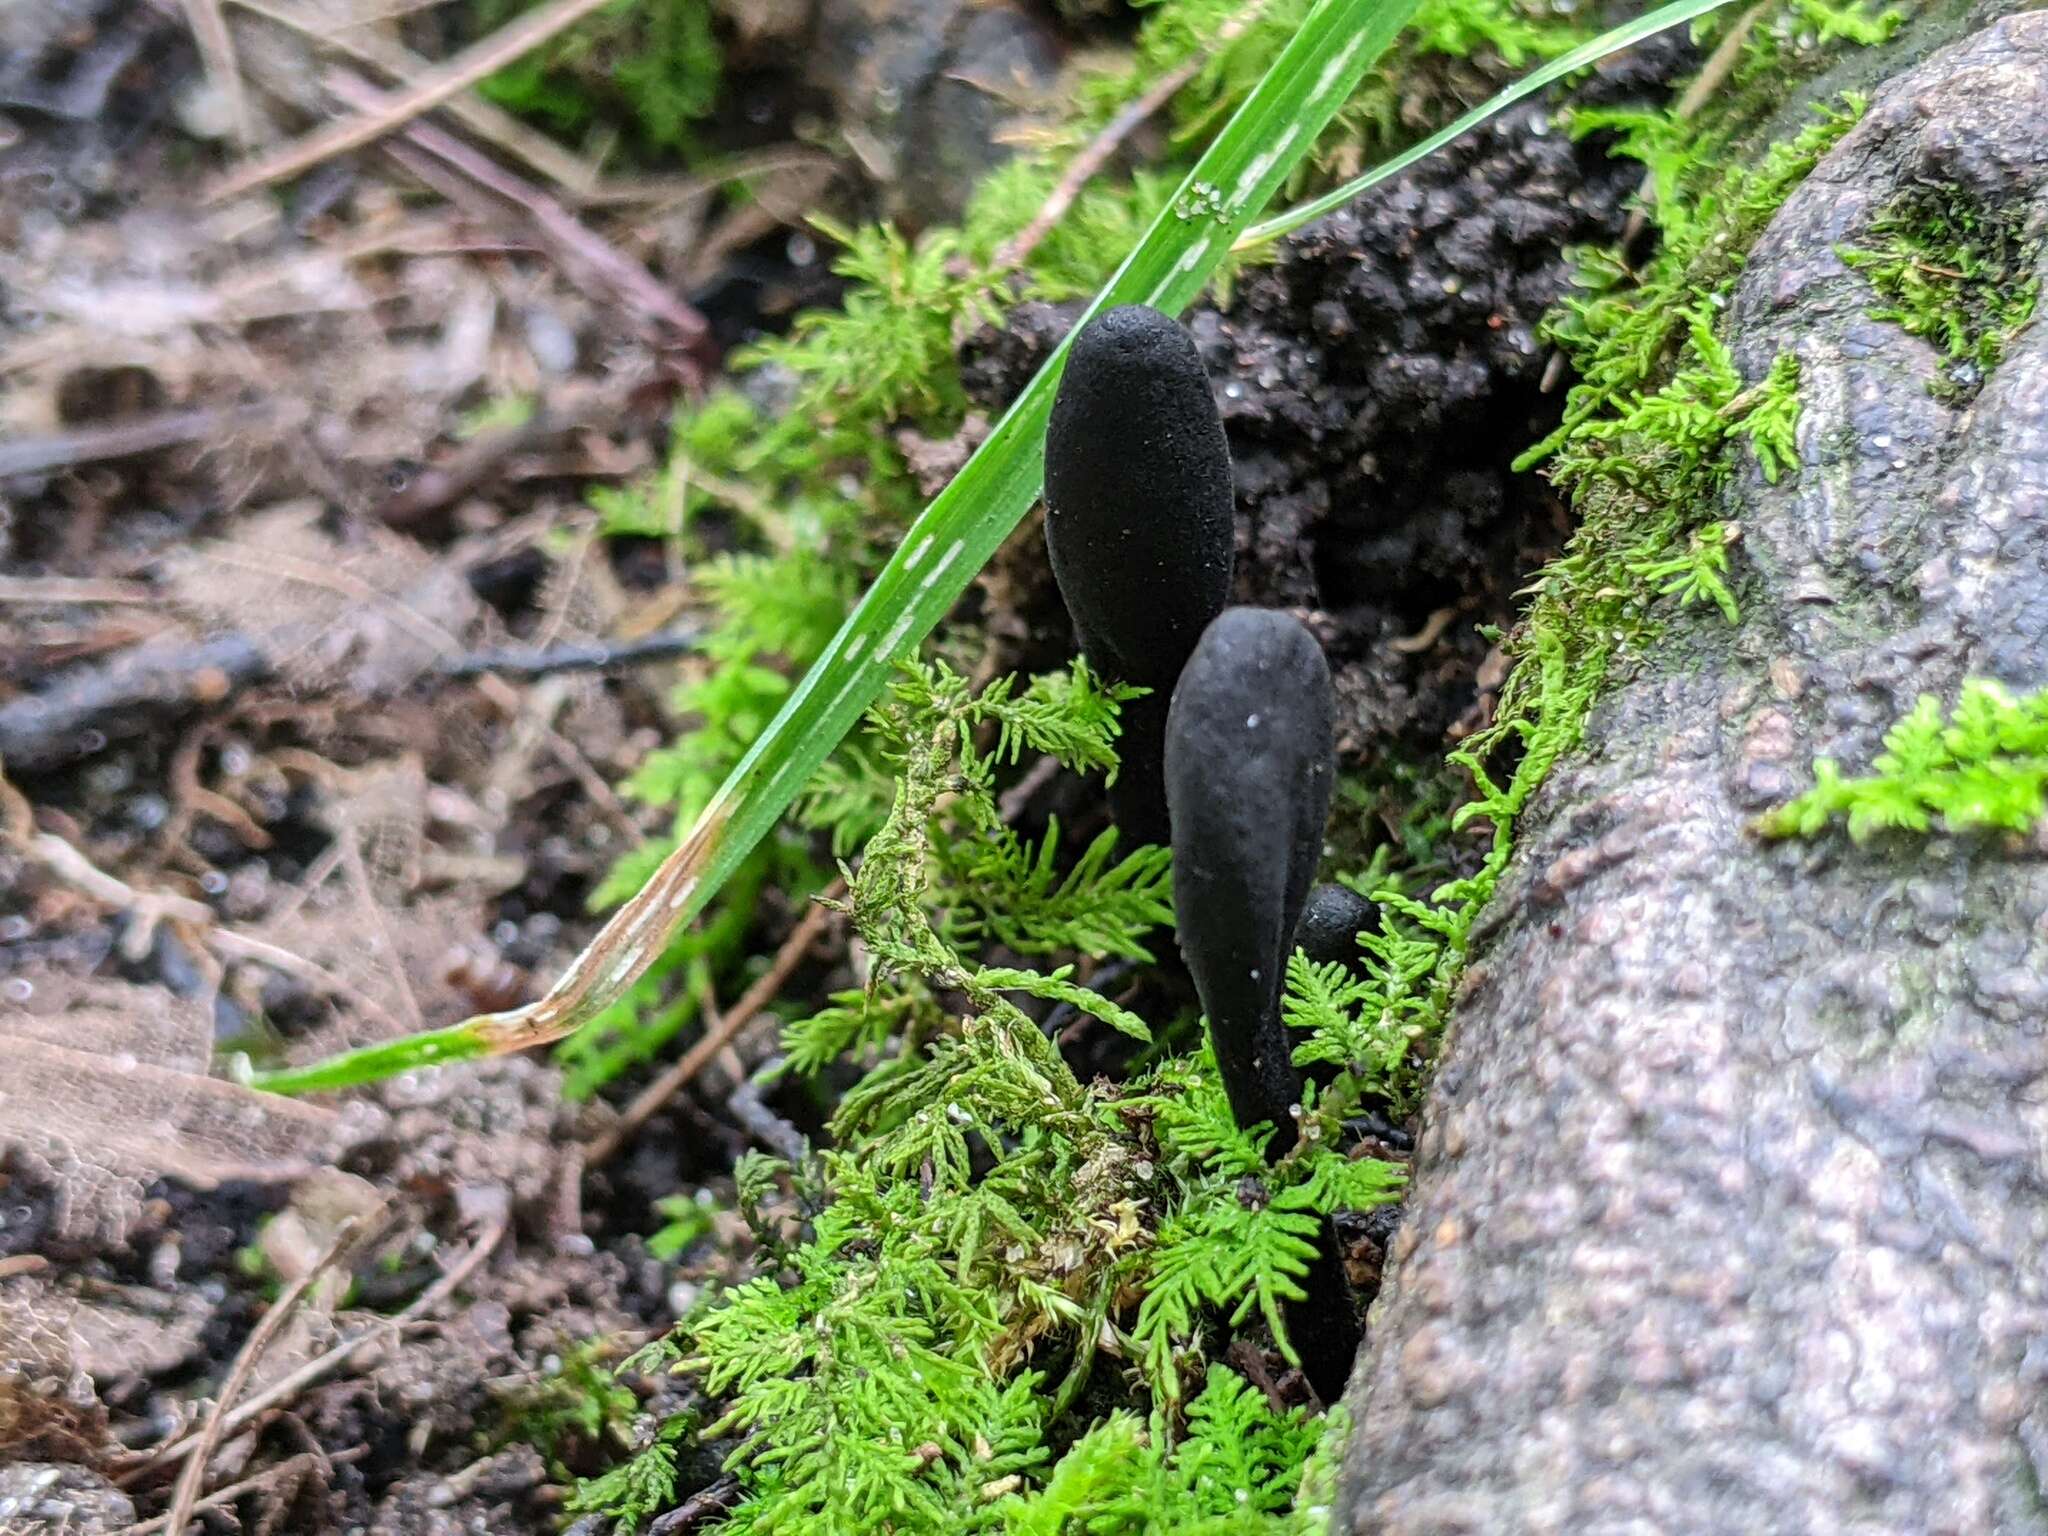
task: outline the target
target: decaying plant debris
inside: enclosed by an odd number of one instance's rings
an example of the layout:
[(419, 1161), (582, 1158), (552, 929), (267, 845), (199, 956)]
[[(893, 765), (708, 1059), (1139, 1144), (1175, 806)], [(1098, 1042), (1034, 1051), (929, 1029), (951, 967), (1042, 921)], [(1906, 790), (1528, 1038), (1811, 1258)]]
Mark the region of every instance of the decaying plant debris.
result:
[[(448, 172), (430, 195), (382, 150), (314, 176), (290, 204), (202, 205), (209, 172), (188, 147), (209, 90), (175, 5), (9, 7), (0, 67), (0, 755), (7, 777), (0, 869), (0, 1360), (0, 1529), (115, 1530), (178, 1505), (189, 1530), (234, 1514), (262, 1529), (552, 1528), (564, 1469), (515, 1439), (523, 1393), (558, 1359), (655, 1328), (685, 1282), (644, 1248), (651, 1204), (728, 1162), (738, 1137), (584, 1181), (580, 1149), (611, 1122), (603, 1106), (563, 1102), (560, 1073), (533, 1061), (323, 1108), (255, 1095), (212, 1072), (216, 1049), (257, 1037), (301, 1051), (381, 1037), (523, 993), (574, 947), (587, 890), (645, 829), (610, 788), (672, 720), (666, 683), (696, 651), (693, 615), (654, 590), (663, 565), (612, 564), (576, 498), (645, 468), (661, 417), (702, 359), (633, 300), (658, 281), (590, 220), (555, 216), (581, 199), (554, 178), (548, 205)], [(319, 77), (298, 31), (228, 11), (246, 105), (279, 131), (300, 120), (275, 89)], [(665, 232), (678, 260), (724, 237), (688, 193)], [(276, 1324), (228, 1402), (229, 1365), (267, 1317)], [(278, 7), (282, 16), (339, 26), (337, 9)], [(365, 31), (364, 46), (405, 63), (391, 32)], [(818, 156), (793, 155), (791, 175), (815, 189)], [(533, 402), (495, 423), (478, 405)], [(458, 123), (499, 123), (473, 98)]]
[[(1930, 617), (1850, 678), (1810, 590), (1666, 637), (1705, 658), (1688, 720), (1649, 660), (1535, 804), (1513, 869), (1458, 806), (1500, 806), (1570, 730), (1539, 721), (1514, 742), (1522, 587), (1598, 507), (1513, 462), (1560, 422), (1571, 378), (1554, 327), (1582, 245), (1643, 262), (1657, 235), (1630, 212), (1682, 77), (1749, 36), (1813, 59), (1889, 39), (1903, 12), (1779, 0), (1694, 44), (1663, 38), (1498, 121), (1247, 266), (1187, 318), (1229, 442), (1235, 600), (1279, 611), (1330, 658), (1339, 774), (1323, 871), (1394, 895), (1322, 887), (1284, 998), (1317, 1147), (1209, 1146), (1241, 1130), (1197, 1049), (1196, 990), (1173, 962), (1165, 858), (1107, 838), (1100, 678), (1068, 670), (1076, 642), (1033, 527), (1006, 545), (882, 717), (615, 1016), (556, 1056), (496, 1060), (306, 1103), (255, 1094), (222, 1068), (234, 1053), (293, 1063), (532, 1000), (703, 803), (915, 513), (1059, 339), (1206, 125), (1230, 110), (1299, 10), (1190, 0), (1186, 36), (1108, 5), (552, 3), (395, 6), (359, 0), (58, 0), (0, 9), (0, 1531), (604, 1532), (619, 1515), (675, 1533), (766, 1510), (807, 1530), (908, 1528), (963, 1508), (987, 1530), (1050, 1530), (1071, 1506), (1139, 1531), (1226, 1487), (1242, 1530), (1311, 1529), (1318, 1509), (1368, 1529), (1540, 1528), (1546, 1512), (1460, 1501), (1530, 1453), (1544, 1362), (1502, 1289), (1544, 1239), (1478, 1220), (1584, 1171), (1522, 1111), (1528, 1077), (1576, 1112), (1550, 1057), (1596, 1021), (1520, 1005), (1599, 946), (1597, 894), (1641, 856), (1585, 858), (1571, 804), (1664, 795), (1692, 769), (1638, 756), (1739, 715), (1746, 786), (1703, 854), (1785, 896), (1884, 899), (1843, 848), (1760, 850), (1739, 823), (1802, 788), (1806, 738), (1861, 770), (1891, 712), (1857, 703), (1821, 731), (1820, 695), (1898, 702), (1977, 672), (2035, 687), (2023, 614), (1964, 654)], [(1712, 596), (1730, 564), (1794, 581), (1780, 513), (1837, 523), (1813, 476), (1770, 489), (1746, 471), (1789, 405), (1767, 341), (1844, 325), (1865, 369), (1938, 384), (1879, 423), (1942, 518), (2010, 504), (1936, 489), (1943, 452), (2017, 464), (2039, 332), (1978, 274), (2040, 236), (1827, 164), (1786, 214), (1800, 261), (1855, 241), (1881, 318), (1773, 310), (1763, 264), (1739, 289), (1732, 345), (1756, 391), (1713, 401), (1728, 506), (1618, 569), (1634, 591)], [(1442, 3), (1328, 137), (1314, 174), (1335, 176), (1585, 35), (1586, 14)], [(2025, 1182), (2012, 1125), (1957, 1118), (1896, 1072), (2014, 1073), (1995, 1041), (1988, 1055), (1877, 1071), (1859, 1057), (1805, 1097), (1888, 1156), (1956, 1146), (1922, 1167), (1927, 1200)], [(778, 1485), (778, 1378), (746, 1364), (788, 1307), (786, 1385), (923, 1362), (931, 1438), (899, 1449), (877, 1428), (845, 1489)], [(1967, 897), (2013, 850), (1972, 844), (1902, 889), (1916, 935), (1982, 957), (1971, 1018), (2025, 1023), (2025, 957)], [(2011, 203), (2039, 202), (1998, 90), (1913, 137), (1897, 85), (1853, 143), (1923, 160)], [(2033, 1421), (2000, 1387), (2019, 1323), (1965, 1363), (1995, 1367), (1960, 1419), (1935, 1419), (1884, 1498), (1926, 1515), (1952, 1440), (1966, 1492)], [(987, 1378), (907, 1334), (866, 1340), (868, 1264), (989, 1313)], [(1358, 1378), (1340, 1500), (1335, 1366), (1285, 1329), (1375, 1294), (1393, 1276)], [(1144, 1267), (1174, 1242), (1319, 1254), (1305, 1309), (1258, 1273), (1242, 1287)], [(1416, 1115), (1469, 923), (1484, 910), (1433, 1110)], [(2016, 21), (1960, 56), (2006, 85), (2040, 28)], [(1347, 1013), (1384, 990), (1364, 930), (1423, 978), (1379, 1018)], [(1863, 70), (1882, 76), (1965, 26), (1939, 9)], [(942, 1256), (890, 1239), (931, 1213), (973, 1216)], [(1448, 879), (1455, 940), (1417, 941), (1418, 902)], [(1422, 1218), (1397, 1235), (1397, 1193), (1419, 1130)], [(1881, 1471), (1862, 1442), (1826, 1445), (1819, 1479)], [(1056, 1130), (998, 1097), (1021, 1081), (1050, 1086)], [(1898, 1103), (1925, 1121), (1897, 1148), (1865, 1122)], [(1970, 539), (1941, 593), (1988, 590)], [(1974, 239), (1956, 271), (1928, 254), (1942, 228)], [(1899, 590), (1932, 571), (1883, 540)], [(1833, 394), (1845, 442), (1878, 418)], [(1867, 519), (1806, 564), (1855, 558)], [(1814, 1017), (1871, 988), (1835, 976)], [(1606, 1358), (1666, 1360), (1633, 1334)], [(1609, 116), (1571, 134), (1565, 103)]]

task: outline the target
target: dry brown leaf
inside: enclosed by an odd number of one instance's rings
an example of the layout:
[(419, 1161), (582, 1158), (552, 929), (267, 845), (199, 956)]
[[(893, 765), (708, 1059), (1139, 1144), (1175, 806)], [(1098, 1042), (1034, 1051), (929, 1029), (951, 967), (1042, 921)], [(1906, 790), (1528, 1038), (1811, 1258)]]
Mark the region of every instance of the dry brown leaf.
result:
[(425, 844), (427, 777), (418, 757), (409, 754), (348, 773), (340, 794), (321, 805), (320, 818), (337, 839), (351, 839), (372, 900), (395, 908), (406, 903), (419, 885)]
[(203, 1189), (226, 1179), (285, 1179), (331, 1159), (353, 1131), (337, 1113), (204, 1076), (210, 1037), (207, 1010), (160, 990), (107, 981), (54, 978), (41, 982), (29, 1008), (0, 1017), (0, 1046), (9, 1067), (0, 1085), (0, 1149), (26, 1159), (56, 1187), (55, 1222), (60, 1239), (119, 1242), (140, 1212), (142, 1190), (159, 1177), (172, 1176)]
[(50, 1293), (46, 1279), (33, 1273), (0, 1278), (0, 1463), (47, 1459), (90, 1463), (107, 1449), (107, 1414), (88, 1377), (72, 1356), (72, 1308)]
[(416, 544), (385, 529), (363, 526), (340, 539), (327, 527), (324, 507), (308, 501), (281, 504), (243, 520), (234, 539), (199, 544), (170, 562), (166, 580), (178, 604), (209, 632), (233, 631), (255, 637), (287, 680), (312, 690), (342, 686), (362, 696), (388, 694), (404, 687), (441, 659), (460, 653), (475, 637), (481, 622), (480, 604), (459, 571), (433, 559)]

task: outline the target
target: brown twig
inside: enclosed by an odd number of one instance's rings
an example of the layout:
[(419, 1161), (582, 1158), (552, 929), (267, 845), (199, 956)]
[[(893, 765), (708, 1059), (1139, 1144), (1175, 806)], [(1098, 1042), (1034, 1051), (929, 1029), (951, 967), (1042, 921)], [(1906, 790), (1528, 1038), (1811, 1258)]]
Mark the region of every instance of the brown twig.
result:
[(333, 1264), (356, 1233), (360, 1218), (352, 1217), (344, 1221), (316, 1262), (286, 1287), (272, 1303), (235, 1358), (212, 1415), (202, 1429), (178, 1479), (166, 1521), (166, 1536), (180, 1536), (196, 1505), (207, 1465), (219, 1444), (226, 1419), (254, 1367), (303, 1294)]
[(253, 639), (235, 633), (196, 643), (166, 639), (148, 641), (98, 665), (62, 674), (43, 690), (0, 703), (0, 760), (16, 771), (45, 772), (98, 749), (107, 739), (133, 734), (169, 714), (195, 709), (270, 675), (270, 661)]
[(506, 678), (535, 679), (566, 672), (601, 671), (671, 661), (702, 649), (703, 630), (692, 626), (663, 631), (632, 641), (564, 643), (541, 647), (510, 647), (481, 650), (436, 665), (433, 676), (459, 679), (491, 674)]
[[(1731, 74), (1740, 56), (1740, 50), (1750, 31), (1765, 9), (1765, 5), (1760, 3), (1752, 6), (1739, 17), (1705, 62), (1674, 108), (1674, 117), (1681, 122), (1694, 117)], [(1637, 192), (1638, 206), (1630, 213), (1618, 248), (1625, 253), (1647, 227), (1649, 207), (1655, 202), (1655, 175), (1649, 172), (1643, 179)]]
[[(362, 1349), (434, 1310), (468, 1279), (497, 1246), (509, 1229), (509, 1216), (499, 1216), (462, 1259), (402, 1311), (364, 1327), (231, 1412), (217, 1416), (221, 1434), (232, 1432), (270, 1409), (292, 1399), (308, 1387), (350, 1362)], [(144, 1461), (124, 1472), (118, 1482), (129, 1484), (155, 1468), (187, 1459), (198, 1449), (198, 1435), (188, 1434), (150, 1453)]]
[[(802, 1161), (805, 1148), (802, 1131), (769, 1108), (764, 1095), (788, 1066), (788, 1057), (774, 1057), (751, 1074), (730, 1037), (719, 1049), (719, 1068), (734, 1086), (725, 1099), (725, 1107), (752, 1137), (787, 1163)], [(711, 982), (711, 970), (699, 968), (696, 974), (696, 996), (707, 1035), (725, 1031), (725, 1018)]]
[[(1715, 49), (1674, 108), (1674, 115), (1680, 122), (1693, 117), (1731, 73), (1739, 57), (1741, 45), (1765, 7), (1761, 2), (1743, 13)], [(1655, 200), (1655, 173), (1645, 173), (1636, 191), (1637, 206), (1632, 210), (1615, 248), (1624, 262), (1629, 261), (1629, 252), (1648, 227), (1649, 211)], [(1552, 349), (1537, 387), (1540, 394), (1551, 394), (1562, 383), (1570, 365), (1563, 349)]]
[(630, 1102), (612, 1126), (585, 1146), (585, 1168), (597, 1167), (614, 1155), (633, 1132), (683, 1089), (746, 1023), (750, 1022), (776, 995), (817, 937), (841, 915), (821, 902), (844, 894), (844, 881), (836, 881), (808, 911), (783, 942), (767, 970), (681, 1058)]
[[(395, 81), (415, 78), (433, 66), (388, 35), (360, 23), (336, 28), (322, 25), (322, 20), (287, 0), (235, 0), (242, 9), (295, 32), (328, 49)], [(460, 91), (442, 104), (445, 111), (468, 131), (556, 182), (575, 190), (589, 180), (588, 169), (581, 159), (474, 92)]]
[(220, 0), (182, 0), (185, 13), (210, 81), (228, 102), (238, 144), (244, 148), (251, 142), (250, 121), (235, 52), (221, 9)]
[(346, 31), (371, 28), (444, 5), (448, 0), (396, 0), (391, 4), (379, 10), (366, 10), (358, 6), (347, 20), (337, 22), (332, 30), (336, 34)]
[(736, 1505), (744, 1494), (737, 1477), (722, 1476), (705, 1488), (690, 1496), (683, 1504), (654, 1520), (648, 1528), (648, 1536), (671, 1536), (688, 1529), (707, 1517), (724, 1513)]
[(147, 584), (133, 581), (55, 576), (30, 577), (0, 575), (0, 603), (33, 605), (88, 604), (143, 605), (158, 602), (159, 594)]
[(1014, 783), (998, 797), (998, 814), (1005, 823), (1015, 822), (1033, 800), (1060, 772), (1062, 766), (1056, 757), (1047, 754), (1042, 756)]
[[(632, 260), (578, 220), (559, 200), (443, 131), (426, 123), (412, 123), (403, 128), (404, 140), (457, 171), (491, 193), (523, 210), (558, 254), (602, 281), (632, 312), (661, 319), (684, 348), (696, 346), (709, 336), (709, 325), (700, 314), (655, 279), (639, 262)], [(366, 102), (376, 94), (360, 77), (339, 69), (330, 73), (329, 86), (344, 102)]]
[(782, 145), (736, 152), (692, 173), (613, 177), (594, 183), (578, 195), (576, 201), (586, 209), (627, 205), (659, 209), (705, 198), (733, 182), (789, 170), (811, 170), (837, 173), (841, 162), (826, 151), (805, 145)]
[(36, 832), (33, 807), (26, 797), (6, 776), (4, 763), (0, 763), (0, 835), (9, 841), (24, 845), (35, 837)]
[(1104, 168), (1131, 133), (1170, 102), (1215, 53), (1241, 36), (1261, 15), (1268, 0), (1254, 0), (1217, 30), (1208, 50), (1198, 52), (1154, 82), (1143, 94), (1123, 108), (1073, 160), (1031, 221), (996, 253), (995, 270), (1005, 271), (1020, 265), (1060, 220), (1086, 186)]
[[(330, 1455), (316, 1449), (305, 1451), (199, 1499), (192, 1505), (191, 1514), (222, 1507), (249, 1493), (309, 1471), (351, 1464), (370, 1454), (370, 1446), (356, 1445)], [(163, 1515), (132, 1524), (119, 1532), (117, 1536), (149, 1536), (165, 1527), (170, 1517)]]
[(406, 1027), (375, 1001), (318, 964), (271, 943), (219, 926), (215, 913), (201, 901), (174, 893), (144, 891), (98, 869), (83, 853), (55, 834), (29, 832), (25, 837), (11, 831), (22, 850), (64, 882), (102, 904), (135, 916), (139, 933), (146, 936), (159, 921), (181, 922), (204, 934), (207, 945), (227, 957), (257, 962), (316, 986), (328, 995), (343, 999), (402, 1034)]
[(535, 721), (535, 737), (580, 786), (599, 810), (629, 842), (639, 838), (644, 832), (582, 750), (553, 726), (552, 719), (568, 698), (560, 686), (566, 679), (545, 676), (526, 696), (499, 676), (484, 673), (476, 678), (477, 690), (508, 719), (518, 723), (530, 718)]
[(302, 173), (330, 159), (375, 141), (452, 98), (607, 4), (611, 0), (551, 0), (464, 49), (399, 92), (381, 97), (375, 109), (328, 125), (236, 169), (214, 185), (206, 200), (216, 203)]
[[(325, 243), (227, 272), (182, 304), (122, 315), (120, 331), (124, 344), (136, 344), (211, 323), (231, 328), (279, 319), (298, 321), (312, 315), (358, 313), (378, 301), (354, 288), (312, 294), (310, 279), (331, 271), (336, 263), (355, 263), (392, 255), (423, 256), (525, 250), (504, 240), (486, 240), (468, 232), (468, 219), (444, 211), (384, 223)], [(0, 344), (0, 377), (53, 364), (104, 343), (103, 321), (86, 319), (46, 325), (27, 335)]]
[(728, 1101), (734, 1118), (760, 1142), (787, 1162), (795, 1165), (803, 1159), (807, 1144), (804, 1136), (791, 1121), (775, 1113), (765, 1102), (764, 1093), (781, 1075), (787, 1066), (787, 1057), (778, 1055), (762, 1065), (757, 1071), (741, 1080)]
[(0, 479), (45, 474), (82, 464), (125, 458), (204, 440), (269, 421), (277, 414), (272, 406), (258, 405), (223, 409), (196, 408), (166, 411), (43, 437), (24, 437), (0, 444)]

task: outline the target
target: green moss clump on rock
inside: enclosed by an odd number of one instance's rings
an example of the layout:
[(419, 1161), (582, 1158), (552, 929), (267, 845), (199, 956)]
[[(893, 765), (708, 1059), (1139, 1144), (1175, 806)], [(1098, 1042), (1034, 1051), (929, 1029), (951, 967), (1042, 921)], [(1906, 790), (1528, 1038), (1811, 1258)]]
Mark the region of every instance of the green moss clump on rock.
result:
[(2043, 241), (2002, 210), (1984, 207), (1954, 186), (1916, 187), (1886, 208), (1871, 224), (1864, 243), (1838, 249), (1843, 262), (1862, 273), (1885, 302), (1870, 313), (1938, 346), (1946, 362), (1942, 375), (1930, 383), (1930, 391), (1954, 404), (1969, 399), (1999, 364), (2013, 336), (2033, 318), (2041, 288), (2037, 268)]
[(1760, 819), (1756, 829), (1766, 837), (1814, 837), (1833, 821), (1842, 820), (1856, 842), (1888, 830), (1924, 834), (1939, 826), (1945, 831), (2030, 831), (2048, 814), (2048, 692), (2017, 698), (1995, 681), (1973, 680), (1964, 683), (1958, 703), (1946, 716), (1935, 697), (1922, 695), (1914, 710), (1890, 729), (1870, 775), (1846, 779), (1832, 759), (1815, 761), (1815, 787)]

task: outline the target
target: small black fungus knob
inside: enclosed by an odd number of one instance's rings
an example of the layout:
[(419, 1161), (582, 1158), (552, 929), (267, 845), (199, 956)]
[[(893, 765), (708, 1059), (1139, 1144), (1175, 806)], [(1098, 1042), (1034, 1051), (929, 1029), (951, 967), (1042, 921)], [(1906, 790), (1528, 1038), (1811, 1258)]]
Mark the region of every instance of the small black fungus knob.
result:
[(1346, 886), (1333, 883), (1316, 884), (1308, 894), (1293, 939), (1293, 947), (1303, 950), (1310, 961), (1320, 965), (1339, 960), (1356, 971), (1361, 961), (1361, 950), (1357, 940), (1359, 934), (1377, 927), (1378, 909), (1374, 903)]
[(1118, 824), (1130, 842), (1165, 842), (1168, 835), (1161, 766), (1170, 693), (1197, 641), (1228, 600), (1233, 549), (1231, 469), (1223, 428), (1193, 340), (1175, 319), (1145, 306), (1124, 306), (1101, 313), (1076, 335), (1050, 417), (1046, 447), (1046, 540), (1053, 570), (1090, 664), (1109, 679), (1153, 690), (1123, 709), (1119, 776), (1110, 796)]
[(1333, 777), (1333, 696), (1327, 664), (1313, 636), (1282, 612), (1229, 608), (1206, 629), (1174, 692), (1166, 733), (1165, 776), (1174, 854), (1174, 897), (1180, 947), (1203, 1003), (1225, 1086), (1239, 1124), (1272, 1123), (1276, 1132), (1268, 1152), (1276, 1157), (1294, 1145), (1301, 1084), (1278, 1008), (1286, 962), (1321, 852)]

